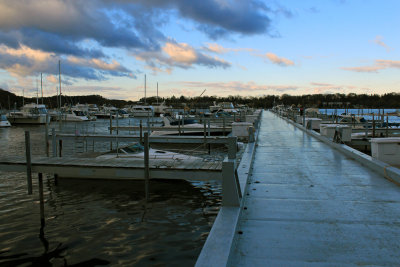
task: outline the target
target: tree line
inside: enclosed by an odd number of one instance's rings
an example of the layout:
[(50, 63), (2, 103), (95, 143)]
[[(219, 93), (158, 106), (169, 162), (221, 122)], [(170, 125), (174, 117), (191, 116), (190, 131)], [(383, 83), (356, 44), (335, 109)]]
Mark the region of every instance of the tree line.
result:
[[(271, 108), (276, 105), (297, 106), (323, 108), (400, 108), (400, 93), (394, 93), (378, 94), (356, 94), (352, 93), (348, 94), (312, 94), (295, 96), (286, 94), (280, 95), (246, 96), (248, 97), (238, 96), (233, 96), (221, 97), (213, 96), (191, 97), (182, 96), (160, 97), (158, 99), (154, 96), (139, 100), (142, 103), (153, 104), (157, 102), (163, 102), (175, 108), (180, 108), (187, 107), (191, 109), (198, 108), (207, 108), (215, 102), (231, 102), (235, 105), (242, 104), (257, 108)], [(58, 107), (59, 97), (54, 96), (41, 98), (23, 98), (0, 88), (0, 109), (7, 109), (20, 108), (23, 103), (37, 102), (45, 104), (50, 109)], [(61, 101), (62, 105), (74, 105), (78, 103), (85, 104), (85, 103), (96, 104), (99, 106), (106, 105), (112, 105), (121, 108), (126, 105), (130, 105), (137, 104), (137, 102), (131, 101), (107, 99), (99, 95), (93, 95), (73, 96), (61, 95)]]

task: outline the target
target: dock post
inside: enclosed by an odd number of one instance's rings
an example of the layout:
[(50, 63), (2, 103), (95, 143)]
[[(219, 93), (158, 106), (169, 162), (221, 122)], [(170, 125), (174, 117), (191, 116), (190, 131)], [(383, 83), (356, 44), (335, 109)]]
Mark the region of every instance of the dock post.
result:
[(149, 136), (147, 132), (145, 132), (144, 135), (144, 156), (145, 174), (145, 194), (146, 202), (149, 201), (149, 161)]
[(223, 134), (225, 137), (225, 117), (223, 117)]
[(57, 146), (56, 139), (55, 128), (52, 128), (52, 155), (53, 157), (57, 157)]
[(151, 123), (150, 125), (150, 118), (148, 114), (147, 121), (147, 132), (150, 137), (151, 130), (150, 127)]
[[(112, 135), (112, 115), (110, 111), (110, 135)], [(112, 150), (112, 141), (110, 141), (110, 150)]]
[(387, 138), (389, 134), (388, 131), (388, 125), (389, 121), (388, 123), (389, 117), (389, 115), (387, 115), (386, 120), (386, 136)]
[(59, 141), (59, 157), (62, 157), (62, 147), (63, 143), (61, 138)]
[(372, 114), (373, 118), (372, 125), (372, 138), (376, 137), (375, 136), (375, 117), (373, 112)]
[(212, 119), (208, 119), (208, 136), (211, 136), (211, 128), (210, 123), (211, 125), (210, 120)]
[(231, 137), (228, 137), (228, 159), (234, 159), (236, 158), (237, 146), (237, 137), (235, 136)]
[(178, 121), (178, 134), (180, 137), (181, 133), (181, 126), (180, 123), (181, 125), (181, 121), (179, 118)]
[(26, 154), (26, 158), (27, 176), (28, 194), (32, 194), (32, 174), (31, 163), (31, 159), (30, 140), (30, 133), (29, 131), (25, 131), (25, 140)]
[(45, 225), (44, 206), (44, 202), (43, 185), (43, 177), (42, 173), (39, 173), (38, 176), (39, 190), (40, 208), (40, 215), (41, 227), (43, 228)]
[(116, 134), (117, 132), (116, 141), (116, 145), (117, 155), (117, 159), (119, 156), (119, 151), (118, 153), (119, 145), (118, 137), (119, 133), (119, 111), (117, 111), (116, 119), (117, 127)]
[(47, 114), (46, 113), (46, 118), (45, 131), (45, 135), (46, 151), (46, 156), (49, 157), (49, 143), (48, 128), (49, 115)]
[(224, 161), (222, 164), (222, 206), (231, 206), (238, 207), (240, 206), (239, 189), (235, 180), (235, 163), (232, 161)]
[(140, 128), (139, 126), (140, 130), (140, 144), (143, 144), (143, 131), (142, 120), (140, 120)]

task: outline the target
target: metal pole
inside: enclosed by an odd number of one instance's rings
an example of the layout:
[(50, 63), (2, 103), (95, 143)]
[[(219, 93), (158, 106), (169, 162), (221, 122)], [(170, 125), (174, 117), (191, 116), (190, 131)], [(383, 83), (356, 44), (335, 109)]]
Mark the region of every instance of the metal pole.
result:
[(150, 180), (149, 171), (149, 136), (147, 132), (145, 132), (144, 135), (144, 155), (145, 179), (145, 194), (146, 202), (149, 201), (149, 178)]
[(31, 163), (31, 159), (30, 140), (30, 133), (29, 131), (25, 131), (25, 139), (26, 155), (26, 159), (27, 175), (28, 193), (28, 194), (32, 194), (32, 174)]
[(208, 119), (208, 136), (211, 136), (211, 132), (210, 119)]
[(40, 208), (40, 215), (41, 227), (44, 227), (45, 225), (44, 207), (44, 202), (43, 185), (43, 177), (42, 173), (40, 173), (38, 174), (39, 190)]

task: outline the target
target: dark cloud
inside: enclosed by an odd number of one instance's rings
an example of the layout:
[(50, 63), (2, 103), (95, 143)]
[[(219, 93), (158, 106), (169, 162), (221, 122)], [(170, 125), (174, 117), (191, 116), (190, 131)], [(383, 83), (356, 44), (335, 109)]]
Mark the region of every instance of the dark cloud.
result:
[[(172, 16), (182, 17), (193, 22), (195, 27), (213, 39), (225, 38), (234, 34), (247, 35), (260, 34), (272, 32), (270, 28), (271, 20), (267, 13), (276, 13), (273, 9), (266, 6), (262, 1), (254, 0), (204, 0), (200, 1), (184, 0), (80, 0), (55, 0), (51, 1), (43, 0), (28, 1), (0, 0), (0, 46), (17, 49), (25, 47), (50, 53), (58, 57), (77, 57), (87, 59), (99, 59), (108, 62), (113, 58), (105, 53), (105, 48), (121, 48), (136, 52), (140, 55), (155, 55), (154, 60), (146, 56), (146, 62), (152, 67), (162, 64), (171, 67), (189, 68), (194, 64), (210, 67), (228, 68), (231, 63), (196, 52), (197, 56), (195, 61), (189, 63), (160, 56), (163, 47), (168, 40), (161, 31), (162, 27), (167, 24)], [(70, 61), (65, 67), (65, 75), (79, 78), (100, 80), (109, 75), (135, 77), (126, 68), (120, 69), (105, 69), (93, 64), (80, 65)], [(50, 63), (40, 62), (33, 62), (34, 59), (21, 56), (9, 55), (3, 52), (0, 56), (4, 61), (0, 63), (3, 69), (16, 68), (17, 64), (22, 64), (17, 71), (29, 75), (33, 73), (48, 71), (53, 73)], [(279, 12), (290, 15), (286, 10), (279, 6)]]

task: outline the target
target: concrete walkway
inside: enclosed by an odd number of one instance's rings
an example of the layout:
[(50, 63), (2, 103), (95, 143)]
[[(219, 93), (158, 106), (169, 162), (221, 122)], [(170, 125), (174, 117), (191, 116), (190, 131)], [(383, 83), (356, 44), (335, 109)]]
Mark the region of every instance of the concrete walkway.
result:
[(247, 191), (244, 209), (240, 218), (236, 243), (230, 256), (229, 266), (363, 266), (400, 266), (400, 187), (300, 130), (269, 112), (264, 112), (262, 119), (252, 178)]

